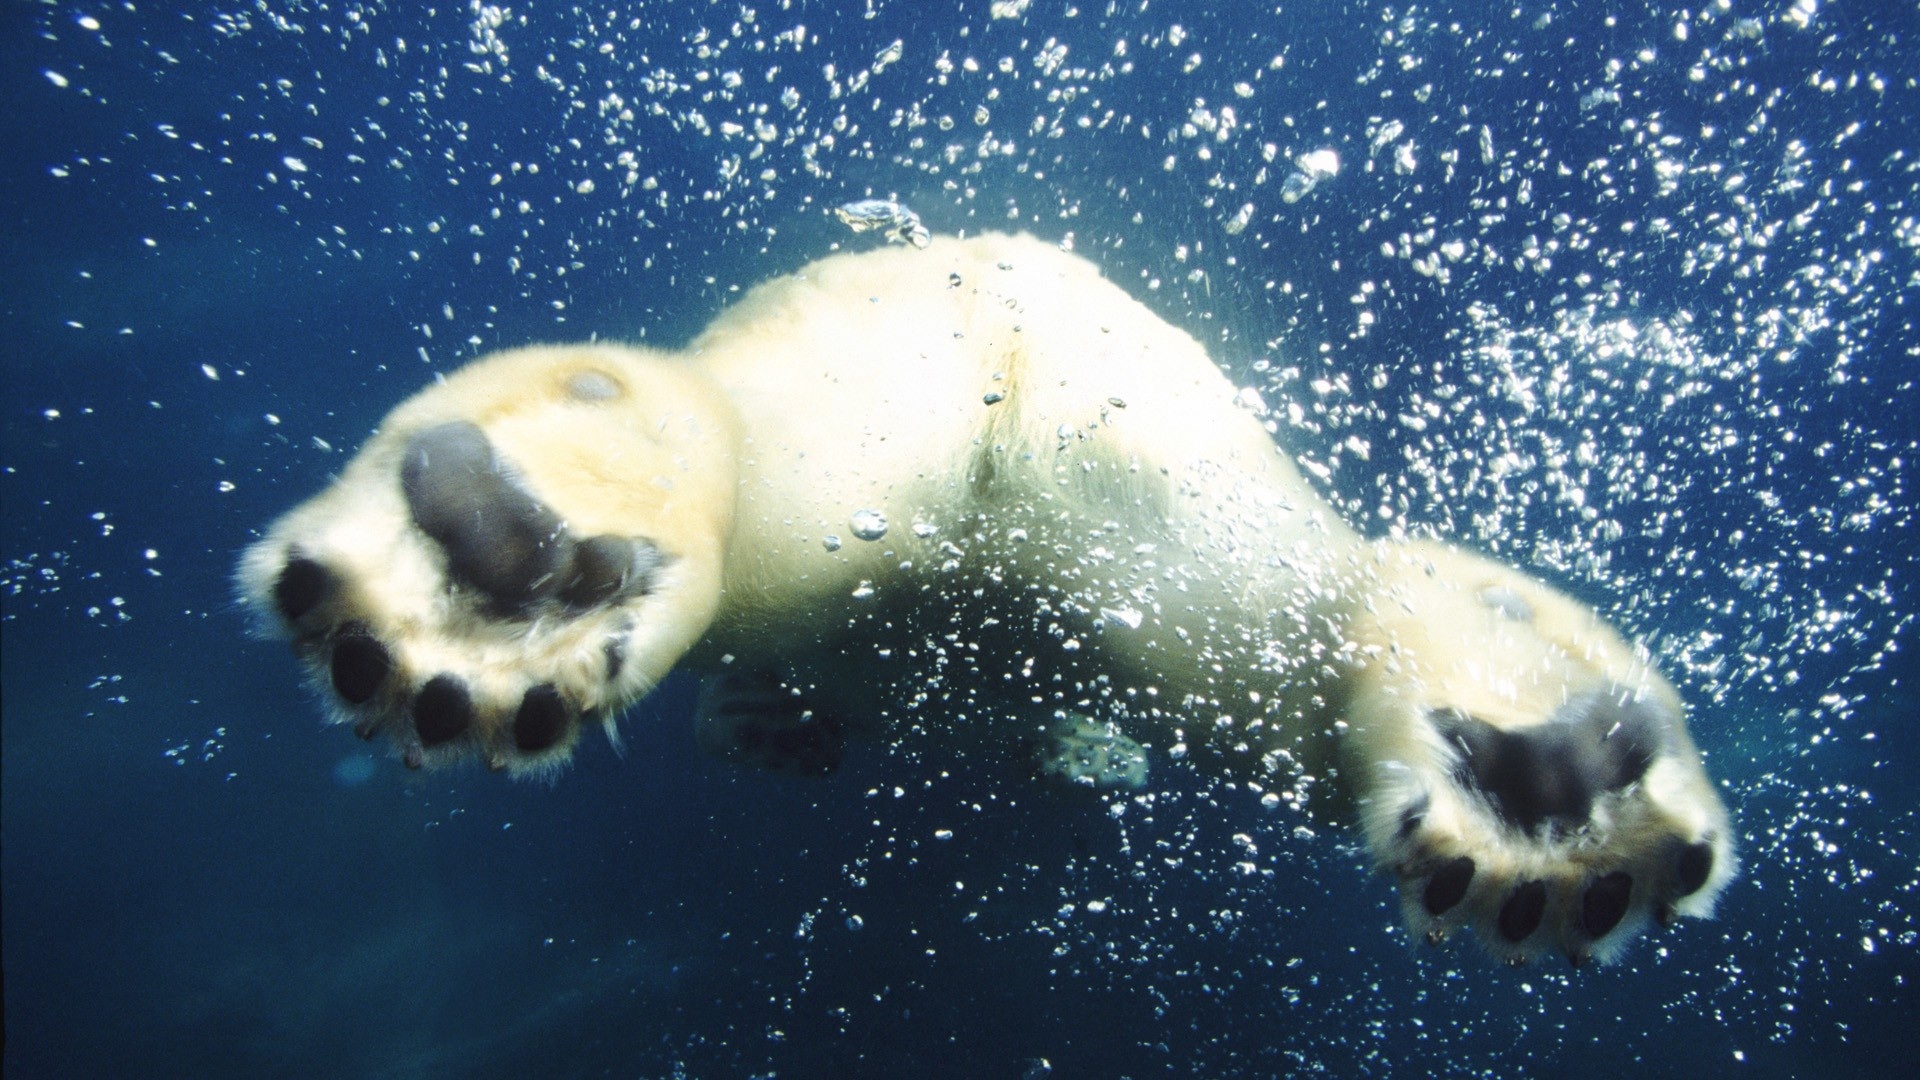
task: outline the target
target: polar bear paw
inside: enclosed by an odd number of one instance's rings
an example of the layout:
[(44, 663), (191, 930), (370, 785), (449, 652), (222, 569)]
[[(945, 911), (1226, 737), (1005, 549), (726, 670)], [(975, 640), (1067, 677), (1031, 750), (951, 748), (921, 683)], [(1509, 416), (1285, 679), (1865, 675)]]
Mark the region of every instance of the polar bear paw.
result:
[(385, 738), (411, 768), (477, 757), (493, 768), (542, 775), (564, 763), (585, 724), (611, 720), (658, 681), (706, 626), (715, 594), (699, 552), (718, 546), (674, 530), (673, 479), (692, 489), (673, 461), (702, 457), (675, 440), (674, 429), (635, 408), (637, 369), (609, 350), (525, 350), (482, 363), (479, 380), (459, 373), (396, 411), (331, 488), (283, 517), (243, 558), (237, 578), (243, 601), (292, 644), (334, 717), (368, 739)]
[[(425, 625), (393, 614), (387, 603), (355, 604), (367, 585), (329, 555), (326, 535), (289, 543), (269, 588), (273, 609), (294, 632), (296, 652), (311, 664), (365, 739), (383, 731), (399, 741), (407, 764), (418, 768), (429, 754), (476, 738), (493, 766), (533, 759), (571, 742), (584, 710), (578, 695), (562, 691), (578, 674), (528, 679), (511, 701), (500, 700), (497, 672), (484, 672), (490, 637), (512, 649), (512, 641), (551, 635), (565, 625), (646, 597), (665, 560), (645, 539), (605, 535), (576, 537), (561, 517), (521, 487), (478, 426), (457, 420), (428, 428), (407, 438), (398, 480), (416, 544), (438, 554), (444, 573), (438, 614)], [(624, 635), (602, 634), (590, 662), (606, 682), (616, 681), (625, 658)], [(429, 658), (454, 645), (439, 665)]]
[(1577, 967), (1591, 959), (1610, 960), (1649, 924), (1669, 925), (1680, 915), (1708, 915), (1716, 894), (1735, 871), (1727, 821), (1685, 737), (1679, 712), (1665, 701), (1613, 683), (1568, 700), (1540, 725), (1501, 728), (1452, 707), (1425, 710), (1425, 754), (1382, 762), (1365, 815), (1377, 860), (1396, 876), (1408, 925), (1432, 944), (1444, 942), (1461, 927), (1472, 926), (1489, 950), (1516, 967), (1540, 952), (1559, 951)]

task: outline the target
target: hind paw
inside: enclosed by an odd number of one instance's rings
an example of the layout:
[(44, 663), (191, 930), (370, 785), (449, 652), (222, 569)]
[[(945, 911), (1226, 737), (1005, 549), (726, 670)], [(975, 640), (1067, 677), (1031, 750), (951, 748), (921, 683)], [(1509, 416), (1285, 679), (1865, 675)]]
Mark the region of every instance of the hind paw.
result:
[(707, 752), (729, 762), (779, 773), (807, 776), (824, 776), (836, 771), (843, 757), (848, 726), (834, 713), (813, 707), (806, 699), (772, 673), (758, 672), (750, 674), (729, 674), (704, 680), (694, 722), (697, 743)]
[(1516, 966), (1543, 952), (1559, 952), (1575, 964), (1612, 958), (1650, 923), (1668, 924), (1680, 915), (1705, 915), (1734, 869), (1727, 819), (1686, 739), (1676, 703), (1612, 684), (1571, 699), (1537, 725), (1502, 728), (1451, 707), (1425, 711), (1427, 755), (1383, 762), (1366, 813), (1377, 860), (1397, 876), (1405, 919), (1415, 932), (1436, 945), (1463, 927), (1472, 927), (1491, 951)]
[(1060, 712), (1042, 731), (1031, 747), (1030, 758), (1036, 774), (1043, 780), (1099, 791), (1137, 792), (1147, 786), (1149, 765), (1146, 749), (1111, 722), (1102, 722), (1080, 713)]
[(655, 683), (705, 627), (718, 594), (709, 555), (720, 543), (689, 528), (712, 515), (677, 514), (672, 491), (700, 492), (684, 462), (697, 459), (700, 440), (641, 406), (638, 390), (646, 375), (616, 350), (531, 350), (490, 360), (423, 392), (392, 414), (332, 488), (284, 517), (245, 556), (238, 575), (242, 599), (287, 636), (337, 718), (366, 738), (385, 737), (412, 768), (473, 755), (496, 768), (540, 772), (564, 762), (585, 721), (611, 718)]

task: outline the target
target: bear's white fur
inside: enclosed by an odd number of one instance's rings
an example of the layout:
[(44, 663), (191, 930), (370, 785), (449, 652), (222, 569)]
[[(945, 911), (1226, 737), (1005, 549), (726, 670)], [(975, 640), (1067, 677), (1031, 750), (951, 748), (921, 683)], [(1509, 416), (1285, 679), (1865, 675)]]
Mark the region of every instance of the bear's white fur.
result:
[[(1377, 862), (1397, 877), (1409, 925), (1436, 942), (1464, 924), (1511, 962), (1546, 950), (1606, 959), (1653, 917), (1706, 913), (1734, 869), (1730, 823), (1682, 723), (1683, 704), (1645, 656), (1578, 603), (1504, 566), (1434, 542), (1369, 542), (1323, 504), (1205, 351), (1073, 256), (1027, 237), (993, 236), (834, 256), (754, 289), (681, 353), (603, 344), (529, 348), (483, 358), (402, 403), (330, 488), (281, 519), (246, 553), (238, 577), (245, 600), (293, 641), (338, 718), (389, 738), (411, 766), (475, 755), (510, 772), (552, 773), (588, 718), (608, 722), (680, 664), (716, 675), (702, 706), (702, 742), (726, 757), (827, 772), (882, 667), (902, 669), (924, 689), (898, 708), (977, 735), (973, 715), (1001, 710), (1009, 739), (1094, 737), (1040, 764), (1119, 758), (1098, 786), (1138, 783), (1136, 748), (1249, 777), (1295, 801), (1354, 806)], [(615, 537), (616, 569), (569, 559), (584, 537)], [(482, 578), (495, 564), (521, 589), (509, 596)], [(588, 581), (572, 591), (558, 588), (528, 565)], [(999, 667), (968, 657), (981, 638), (998, 645)], [(541, 530), (531, 557), (500, 537)]]

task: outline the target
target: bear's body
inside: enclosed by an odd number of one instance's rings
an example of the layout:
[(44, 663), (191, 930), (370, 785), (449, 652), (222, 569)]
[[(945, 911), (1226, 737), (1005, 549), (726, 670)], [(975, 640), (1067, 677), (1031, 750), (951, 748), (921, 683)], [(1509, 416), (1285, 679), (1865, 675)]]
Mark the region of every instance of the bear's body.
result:
[[(928, 724), (1002, 714), (1007, 738), (1055, 744), (1041, 771), (1119, 787), (1140, 784), (1148, 755), (1185, 752), (1297, 795), (1324, 786), (1355, 802), (1377, 861), (1398, 876), (1409, 922), (1435, 940), (1466, 924), (1509, 960), (1552, 946), (1577, 960), (1608, 955), (1653, 917), (1706, 912), (1733, 869), (1729, 822), (1684, 728), (1680, 699), (1644, 658), (1583, 606), (1511, 570), (1439, 544), (1367, 542), (1320, 501), (1203, 349), (1073, 257), (1028, 238), (989, 236), (830, 258), (754, 290), (679, 355), (610, 345), (524, 349), (476, 362), (397, 408), (332, 488), (279, 521), (242, 561), (242, 594), (289, 633), (342, 719), (391, 739), (411, 766), (477, 754), (497, 767), (543, 773), (565, 759), (585, 718), (611, 719), (683, 662), (711, 675), (701, 708), (701, 742), (727, 757), (805, 772), (829, 771), (883, 664), (922, 687), (903, 707)], [(983, 640), (1027, 661), (982, 667), (973, 652)]]

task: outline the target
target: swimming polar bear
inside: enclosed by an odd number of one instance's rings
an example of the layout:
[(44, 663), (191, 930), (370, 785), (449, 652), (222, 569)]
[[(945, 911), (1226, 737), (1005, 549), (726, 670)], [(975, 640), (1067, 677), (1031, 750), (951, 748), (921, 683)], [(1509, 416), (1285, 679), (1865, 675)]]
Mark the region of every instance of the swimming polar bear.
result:
[[(278, 520), (245, 555), (237, 577), (244, 601), (291, 642), (338, 721), (390, 742), (412, 768), (475, 757), (514, 774), (553, 775), (590, 719), (608, 724), (678, 665), (707, 673), (697, 722), (701, 744), (731, 759), (809, 774), (831, 771), (847, 739), (882, 713), (961, 737), (1037, 745), (1038, 772), (1120, 790), (1143, 785), (1151, 757), (1184, 757), (1304, 801), (1352, 808), (1378, 865), (1396, 879), (1408, 927), (1434, 943), (1467, 926), (1509, 963), (1555, 949), (1576, 962), (1613, 957), (1650, 922), (1708, 913), (1735, 868), (1730, 821), (1684, 725), (1682, 700), (1647, 658), (1580, 603), (1509, 568), (1439, 542), (1366, 540), (1319, 499), (1261, 421), (1257, 396), (1237, 392), (1201, 347), (1073, 256), (1031, 238), (994, 235), (830, 257), (752, 290), (681, 353), (607, 344), (523, 348), (475, 361), (398, 406), (330, 488)], [(900, 667), (905, 696), (881, 708), (879, 672)]]

